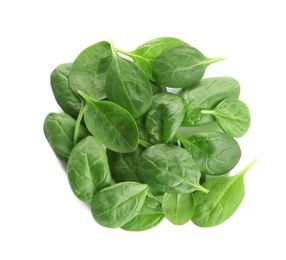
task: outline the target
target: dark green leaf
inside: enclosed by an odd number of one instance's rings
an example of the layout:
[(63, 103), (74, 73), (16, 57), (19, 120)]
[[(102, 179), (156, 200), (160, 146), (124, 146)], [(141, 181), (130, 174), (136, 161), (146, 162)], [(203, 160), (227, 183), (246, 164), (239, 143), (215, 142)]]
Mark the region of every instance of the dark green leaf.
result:
[(162, 86), (155, 82), (151, 81), (150, 82), (151, 86), (153, 95), (160, 93), (166, 93), (167, 91), (166, 87)]
[(106, 187), (110, 186), (112, 182), (111, 174), (109, 168), (109, 166), (105, 150), (100, 142), (96, 140), (93, 136), (88, 136), (77, 144), (72, 150), (69, 158), (67, 167), (68, 175), (68, 179), (73, 192), (79, 199), (89, 204), (90, 204), (95, 193)]
[(50, 81), (53, 93), (55, 98), (57, 102), (64, 112), (70, 115), (76, 119), (79, 112), (81, 104), (80, 100), (76, 95), (71, 89), (69, 85), (69, 76), (72, 63), (65, 63), (67, 64), (62, 64), (55, 68), (52, 72), (50, 77)]
[(178, 46), (169, 49), (161, 54), (155, 61), (153, 67), (153, 76), (155, 79), (155, 81), (164, 86), (175, 88), (183, 88), (192, 86), (200, 81), (203, 76), (206, 69), (209, 65), (215, 62), (222, 60), (224, 58), (218, 58), (210, 59), (206, 58), (203, 54), (196, 49), (190, 46)]
[(162, 206), (163, 212), (166, 218), (172, 223), (176, 225), (182, 225), (186, 223), (190, 220), (193, 215), (194, 211), (193, 194), (191, 193), (184, 194), (170, 193), (165, 193), (163, 197), (162, 204)]
[(190, 88), (183, 89), (180, 95), (183, 101), (185, 108), (185, 117), (182, 123), (182, 126), (198, 126), (208, 124), (215, 121), (214, 117), (210, 115), (201, 113), (201, 110), (207, 110), (215, 108), (223, 99), (230, 97), (234, 97), (238, 98), (240, 93), (240, 86), (238, 82), (234, 79), (229, 77), (217, 77), (215, 78), (210, 78), (202, 79), (199, 83), (194, 86)]
[(163, 220), (164, 216), (163, 212), (162, 214), (161, 204), (159, 201), (153, 198), (146, 197), (145, 201), (142, 207), (137, 216), (123, 226), (121, 228), (128, 231), (143, 231), (152, 228), (156, 226)]
[(195, 209), (194, 214), (191, 220), (197, 225), (203, 227), (210, 227), (218, 225), (225, 221), (236, 211), (243, 199), (244, 195), (244, 183), (243, 179), (245, 174), (248, 170), (256, 161), (255, 160), (239, 173), (234, 176), (218, 177), (212, 178), (207, 181), (202, 185), (210, 191), (206, 194), (199, 191), (194, 193), (194, 197)]
[(189, 193), (197, 190), (201, 190), (207, 193), (207, 189), (203, 188), (199, 183), (200, 177), (200, 172), (198, 166), (185, 149), (171, 144), (157, 144), (159, 145), (154, 145), (144, 150), (139, 159), (138, 164), (138, 173), (140, 178), (149, 185), (163, 192), (174, 193)]
[(106, 98), (106, 92), (105, 88), (107, 72), (109, 68), (112, 61), (112, 54), (110, 45), (107, 41), (102, 41), (90, 46), (81, 52), (75, 60), (71, 68), (69, 79), (69, 83), (72, 90), (77, 94), (78, 89), (82, 91), (92, 98), (96, 100), (100, 100)]
[(205, 174), (214, 175), (224, 174), (227, 173), (236, 166), (240, 159), (241, 155), (241, 151), (238, 142), (234, 138), (227, 134), (218, 132), (202, 132), (193, 135), (189, 137), (184, 137), (180, 135), (177, 135), (177, 138), (181, 141), (185, 148), (191, 155), (193, 159), (197, 162), (201, 172)]
[(202, 110), (201, 113), (206, 114), (212, 115), (215, 117), (218, 124), (224, 132), (229, 134), (234, 137), (242, 137), (246, 133), (249, 128), (251, 120), (249, 110), (246, 104), (236, 98), (227, 98), (222, 101), (212, 110)]
[(159, 38), (156, 38), (144, 43), (135, 50), (131, 52), (126, 52), (121, 50), (117, 50), (120, 52), (127, 55), (132, 58), (135, 63), (139, 65), (149, 79), (154, 81), (154, 79), (152, 75), (152, 70), (154, 61), (156, 60), (161, 53), (173, 47), (178, 46), (184, 45), (188, 46), (188, 44), (176, 38), (170, 37), (163, 37)]
[(122, 182), (106, 188), (95, 194), (91, 206), (92, 214), (94, 218), (100, 225), (111, 228), (117, 228), (123, 226), (137, 216), (141, 209), (144, 203), (148, 190), (148, 186), (144, 184), (140, 184), (135, 182)]
[(84, 120), (87, 127), (91, 134), (96, 138), (105, 146), (109, 149), (121, 153), (126, 153), (131, 152), (135, 150), (138, 144), (139, 136), (138, 129), (136, 123), (130, 114), (130, 113), (118, 105), (112, 102), (108, 101), (97, 101), (92, 99), (83, 93), (84, 92), (79, 91), (79, 94), (82, 96), (86, 103), (84, 110)]
[(106, 86), (107, 96), (109, 100), (114, 102), (121, 106), (131, 113), (132, 116), (136, 118), (144, 114), (149, 108), (151, 104), (152, 100), (152, 91), (150, 83), (148, 79), (140, 67), (131, 61), (123, 58), (114, 53), (113, 56), (113, 60), (107, 75)]
[[(76, 120), (69, 115), (65, 113), (49, 113), (45, 119), (44, 124), (44, 133), (50, 145), (58, 158), (66, 162), (67, 161), (71, 151), (74, 146), (74, 142), (73, 142)], [(84, 126), (80, 125), (79, 131), (78, 140), (79, 141), (90, 134)]]
[(146, 128), (150, 136), (158, 143), (168, 143), (173, 137), (177, 131), (181, 124), (184, 117), (185, 110), (184, 106), (180, 97), (174, 94), (168, 93), (161, 93), (154, 95), (152, 105), (146, 116), (145, 122)]

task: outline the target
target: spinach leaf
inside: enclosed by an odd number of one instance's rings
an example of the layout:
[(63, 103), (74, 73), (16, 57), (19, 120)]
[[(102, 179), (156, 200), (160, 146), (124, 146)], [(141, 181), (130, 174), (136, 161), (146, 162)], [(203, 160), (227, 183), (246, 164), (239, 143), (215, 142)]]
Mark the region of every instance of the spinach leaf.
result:
[(69, 83), (71, 88), (76, 95), (78, 90), (82, 91), (92, 98), (96, 100), (100, 100), (106, 98), (106, 91), (105, 87), (106, 81), (106, 75), (112, 61), (112, 54), (109, 42), (102, 41), (90, 46), (82, 51), (75, 60), (71, 68), (69, 79)]
[(185, 149), (171, 144), (158, 144), (150, 147), (143, 151), (138, 161), (138, 173), (140, 178), (147, 184), (163, 192), (172, 193), (189, 193), (199, 189), (204, 192), (208, 191), (199, 184), (200, 176), (200, 172), (198, 166)]
[(207, 67), (211, 64), (218, 61), (223, 60), (223, 58), (218, 58), (210, 59), (206, 58), (203, 54), (196, 49), (190, 46), (177, 46), (170, 49), (164, 52), (154, 61), (153, 70), (153, 74), (155, 81), (164, 86), (167, 86), (173, 88), (183, 88), (192, 86), (200, 81), (201, 77), (202, 78)]
[(249, 110), (246, 104), (239, 100), (235, 98), (227, 98), (222, 101), (212, 110), (202, 110), (201, 113), (206, 114), (212, 115), (215, 117), (218, 124), (224, 132), (229, 134), (234, 137), (242, 137), (246, 133), (249, 128), (251, 120)]
[(208, 189), (209, 193), (206, 194), (198, 191), (194, 193), (194, 197), (195, 209), (194, 214), (192, 218), (193, 223), (199, 226), (204, 227), (210, 227), (218, 225), (227, 220), (236, 210), (242, 201), (244, 196), (244, 183), (243, 179), (245, 174), (257, 160), (252, 161), (248, 166), (235, 176), (231, 176), (211, 178), (204, 183), (204, 187)]
[(152, 105), (146, 116), (145, 122), (146, 126), (146, 129), (151, 137), (158, 143), (168, 143), (173, 137), (177, 131), (181, 124), (184, 118), (185, 110), (183, 103), (180, 97), (174, 94), (168, 93), (160, 93), (155, 95), (154, 94)]
[(199, 83), (192, 87), (183, 89), (179, 94), (183, 101), (185, 108), (185, 117), (182, 123), (182, 126), (198, 126), (208, 124), (215, 121), (214, 117), (210, 115), (201, 113), (201, 110), (207, 110), (215, 108), (222, 100), (229, 97), (233, 97), (238, 98), (240, 93), (240, 87), (239, 83), (235, 79), (228, 77), (216, 77), (212, 78), (208, 78), (202, 79)]
[(131, 61), (118, 56), (113, 47), (112, 49), (113, 55), (113, 60), (107, 75), (106, 82), (106, 90), (107, 96), (109, 100), (114, 102), (129, 111), (132, 116), (136, 118), (144, 114), (149, 108), (151, 104), (152, 100), (152, 91), (150, 83), (148, 79), (140, 67)]
[(153, 95), (157, 94), (158, 93), (166, 93), (167, 91), (166, 87), (160, 85), (156, 82), (150, 81), (151, 86)]
[[(76, 122), (76, 120), (69, 115), (65, 113), (49, 113), (46, 117), (44, 121), (44, 133), (46, 138), (57, 157), (65, 162), (67, 162), (69, 156), (75, 144), (74, 144), (73, 140)], [(78, 142), (90, 134), (84, 125), (80, 125), (79, 129)]]
[(139, 157), (143, 150), (139, 145), (136, 150), (134, 152), (128, 153), (120, 153), (114, 152), (108, 149), (107, 150), (107, 154), (111, 172), (112, 174), (113, 179), (117, 182), (132, 181), (141, 182), (140, 178), (138, 177), (137, 168), (137, 162)]
[(139, 137), (138, 130), (136, 123), (130, 114), (124, 109), (118, 105), (112, 102), (108, 101), (98, 101), (94, 100), (89, 97), (84, 93), (79, 90), (78, 92), (82, 97), (86, 103), (84, 110), (84, 120), (87, 128), (94, 137), (98, 139), (101, 143), (109, 149), (116, 152), (125, 153), (131, 152), (135, 150), (138, 144)]
[(154, 61), (156, 60), (161, 53), (173, 47), (183, 45), (188, 46), (188, 44), (183, 41), (176, 38), (170, 37), (162, 37), (160, 38), (156, 38), (146, 42), (140, 46), (135, 50), (131, 52), (126, 52), (118, 49), (116, 50), (120, 52), (131, 57), (136, 64), (139, 65), (149, 79), (154, 81), (154, 79), (152, 75), (152, 70)]
[(161, 203), (157, 200), (153, 198), (147, 197), (146, 198), (142, 207), (137, 216), (127, 223), (121, 227), (123, 229), (127, 231), (142, 231), (147, 230), (156, 226), (163, 220), (164, 216), (162, 212)]
[(184, 147), (191, 155), (193, 159), (197, 162), (201, 172), (205, 174), (214, 175), (218, 175), (227, 173), (236, 166), (240, 159), (241, 155), (241, 151), (238, 142), (234, 138), (227, 134), (218, 132), (202, 132), (193, 135), (189, 137), (185, 137), (177, 134), (176, 136), (182, 143)]
[(50, 77), (50, 81), (52, 90), (55, 98), (57, 102), (64, 112), (70, 115), (74, 118), (77, 118), (77, 116), (79, 112), (81, 104), (80, 100), (74, 93), (71, 89), (69, 85), (69, 76), (72, 63), (66, 63), (60, 65), (53, 70)]
[(162, 206), (163, 212), (166, 218), (172, 223), (176, 225), (182, 225), (186, 223), (190, 220), (193, 215), (194, 211), (193, 194), (191, 193), (184, 194), (170, 193), (165, 193), (163, 197), (162, 204)]
[(93, 217), (100, 225), (111, 228), (117, 228), (123, 226), (137, 216), (141, 209), (144, 203), (148, 190), (148, 186), (145, 184), (141, 184), (134, 182), (123, 182), (104, 189), (95, 194), (92, 201), (91, 208)]
[(112, 182), (111, 174), (109, 168), (109, 166), (105, 150), (100, 142), (96, 140), (93, 136), (89, 136), (82, 140), (73, 148), (69, 157), (67, 166), (68, 178), (71, 188), (75, 195), (81, 200), (89, 204), (90, 204), (95, 193), (106, 187), (110, 186)]

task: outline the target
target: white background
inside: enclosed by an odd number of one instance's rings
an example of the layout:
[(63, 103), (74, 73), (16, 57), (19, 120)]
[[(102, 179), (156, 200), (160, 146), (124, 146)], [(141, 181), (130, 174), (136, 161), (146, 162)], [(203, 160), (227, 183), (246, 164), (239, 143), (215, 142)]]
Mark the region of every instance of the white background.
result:
[[(0, 64), (1, 126), (0, 211), (0, 259), (156, 259), (276, 259), (286, 259), (285, 245), (286, 221), (285, 122), (285, 92), (286, 54), (285, 27), (286, 21), (284, 1), (273, 0), (247, 1), (166, 1), (107, 1), (45, 1), (0, 1)], [(191, 223), (181, 226), (174, 226), (166, 220), (155, 228), (145, 232), (127, 232), (120, 229), (109, 229), (101, 227), (94, 221), (88, 208), (73, 195), (70, 189), (65, 171), (46, 141), (42, 130), (44, 117), (50, 112), (58, 112), (59, 108), (54, 99), (49, 83), (50, 72), (59, 64), (71, 61), (86, 47), (99, 41), (112, 39), (117, 47), (129, 51), (150, 39), (164, 36), (172, 36), (182, 39), (198, 49), (208, 57), (224, 56), (226, 60), (210, 66), (204, 76), (232, 76), (241, 83), (241, 98), (251, 109), (252, 124), (248, 133), (239, 140), (243, 156), (233, 173), (238, 172), (255, 158), (259, 160), (245, 176), (246, 195), (239, 209), (228, 221), (214, 228), (200, 228)]]

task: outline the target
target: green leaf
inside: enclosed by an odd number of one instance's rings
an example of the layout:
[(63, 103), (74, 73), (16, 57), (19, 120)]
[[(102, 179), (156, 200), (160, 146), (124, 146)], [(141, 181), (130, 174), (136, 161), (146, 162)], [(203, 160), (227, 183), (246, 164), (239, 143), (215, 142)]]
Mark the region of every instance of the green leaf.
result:
[(170, 193), (189, 193), (199, 189), (204, 192), (208, 192), (208, 190), (202, 187), (199, 183), (201, 174), (197, 165), (186, 150), (177, 146), (169, 144), (158, 144), (150, 147), (143, 151), (143, 152), (139, 158), (138, 165), (138, 173), (140, 178), (151, 187), (158, 189), (160, 191)]
[(109, 42), (102, 41), (90, 46), (82, 51), (75, 60), (71, 68), (69, 79), (69, 83), (71, 88), (76, 95), (78, 90), (80, 90), (85, 93), (92, 98), (96, 100), (100, 100), (106, 98), (106, 90), (105, 88), (107, 72), (109, 68), (112, 61), (112, 54)]
[(224, 132), (229, 134), (234, 137), (242, 137), (247, 131), (249, 129), (251, 120), (249, 110), (246, 104), (239, 100), (235, 98), (227, 98), (222, 101), (212, 110), (202, 110), (201, 113), (206, 114), (213, 115), (216, 119), (217, 123)]
[[(44, 133), (46, 138), (57, 157), (65, 162), (67, 162), (69, 156), (75, 144), (74, 144), (73, 140), (76, 122), (76, 120), (69, 115), (65, 113), (49, 113), (46, 117), (44, 121)], [(78, 142), (90, 134), (86, 128), (81, 124), (79, 128)]]
[(162, 204), (163, 214), (164, 212), (165, 217), (172, 223), (176, 225), (183, 225), (189, 221), (193, 215), (194, 211), (193, 194), (191, 193), (184, 194), (170, 193), (165, 193), (163, 197)]
[(138, 146), (136, 150), (134, 152), (128, 153), (120, 153), (114, 152), (108, 149), (107, 150), (107, 154), (110, 167), (113, 179), (117, 182), (132, 181), (141, 182), (141, 181), (138, 176), (137, 169), (137, 162), (139, 157), (143, 150), (142, 148)]
[(135, 50), (131, 52), (126, 52), (118, 49), (116, 50), (120, 52), (131, 57), (136, 64), (139, 65), (149, 79), (154, 81), (154, 79), (152, 75), (152, 70), (154, 61), (156, 60), (161, 53), (173, 47), (178, 46), (184, 45), (188, 46), (188, 44), (176, 38), (170, 37), (162, 37), (160, 38), (156, 38), (146, 42), (140, 46)]
[(151, 104), (152, 100), (152, 91), (150, 83), (148, 79), (140, 67), (131, 61), (123, 58), (117, 55), (113, 49), (113, 60), (107, 75), (106, 82), (106, 86), (107, 96), (110, 101), (112, 101), (126, 109), (135, 118), (140, 116), (144, 114), (149, 108)]
[(183, 88), (192, 86), (199, 82), (201, 78), (202, 78), (207, 67), (211, 64), (218, 61), (223, 60), (223, 58), (218, 58), (210, 59), (206, 58), (203, 54), (196, 49), (190, 46), (178, 46), (169, 49), (161, 54), (155, 61), (153, 67), (153, 74), (155, 81), (164, 86), (175, 88)]
[(64, 112), (68, 114), (74, 118), (77, 118), (77, 116), (79, 112), (81, 104), (80, 100), (71, 89), (69, 85), (69, 76), (72, 63), (66, 63), (60, 65), (53, 70), (50, 77), (50, 81), (52, 90), (55, 98), (59, 106), (61, 107)]
[(164, 216), (163, 212), (162, 214), (161, 204), (159, 201), (153, 198), (146, 197), (146, 198), (142, 207), (137, 216), (123, 226), (121, 228), (127, 231), (144, 231), (152, 228), (156, 226), (163, 220)]
[(135, 182), (122, 182), (106, 188), (95, 194), (95, 195), (92, 201), (91, 208), (93, 217), (100, 225), (111, 228), (116, 228), (121, 227), (130, 221), (137, 216), (141, 209), (144, 203), (148, 190), (148, 186), (144, 184), (140, 184)]
[(139, 137), (138, 129), (136, 123), (128, 111), (127, 111), (118, 105), (112, 102), (108, 101), (97, 101), (92, 99), (82, 92), (78, 91), (86, 103), (84, 110), (84, 120), (87, 127), (91, 134), (101, 142), (107, 148), (116, 152), (122, 153), (126, 153), (134, 151), (138, 145)]
[(88, 136), (77, 144), (72, 150), (69, 158), (67, 166), (68, 178), (71, 188), (75, 195), (81, 200), (89, 204), (90, 204), (95, 193), (106, 187), (110, 186), (112, 182), (111, 174), (109, 168), (109, 166), (105, 150), (100, 142), (96, 140), (93, 136)]
[(198, 191), (194, 193), (195, 210), (192, 219), (193, 223), (199, 226), (204, 227), (210, 227), (218, 225), (222, 223), (232, 216), (242, 202), (244, 195), (244, 183), (243, 179), (245, 174), (257, 160), (252, 161), (248, 166), (235, 176), (217, 177), (208, 180), (202, 185), (210, 191), (206, 194)]
[(177, 134), (176, 136), (182, 143), (184, 147), (191, 155), (193, 159), (197, 162), (201, 172), (205, 174), (214, 175), (218, 175), (227, 173), (235, 167), (239, 161), (241, 156), (241, 151), (238, 142), (234, 138), (227, 134), (218, 132), (202, 132), (193, 135), (189, 137), (185, 137)]
[(151, 137), (158, 143), (168, 143), (173, 137), (177, 131), (181, 124), (184, 117), (185, 111), (184, 106), (180, 97), (174, 94), (168, 93), (160, 93), (155, 95), (154, 96), (152, 105), (146, 116), (145, 123), (146, 125), (146, 129)]
[(215, 108), (220, 102), (226, 98), (231, 97), (238, 98), (240, 93), (240, 86), (238, 82), (234, 79), (229, 77), (216, 77), (214, 78), (207, 78), (203, 79), (197, 84), (192, 87), (183, 89), (179, 94), (182, 99), (183, 103), (185, 107), (185, 117), (182, 123), (182, 126), (198, 126), (208, 124), (215, 121), (214, 117), (210, 115), (201, 113), (201, 110), (209, 110)]

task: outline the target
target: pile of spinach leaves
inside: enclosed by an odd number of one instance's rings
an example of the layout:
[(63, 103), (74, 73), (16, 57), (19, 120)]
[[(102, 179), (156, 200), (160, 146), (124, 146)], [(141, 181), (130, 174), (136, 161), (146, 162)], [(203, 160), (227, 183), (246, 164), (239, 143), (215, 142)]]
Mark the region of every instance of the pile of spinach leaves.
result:
[(63, 112), (57, 113), (49, 113), (44, 120), (44, 133), (50, 145), (59, 159), (65, 162), (70, 186), (76, 197), (90, 205), (93, 218), (101, 225), (110, 228), (120, 228), (130, 231), (140, 231), (149, 229), (159, 224), (165, 218), (175, 225), (182, 225), (190, 221), (201, 227), (215, 226), (225, 221), (236, 211), (244, 196), (244, 175), (255, 162), (255, 160), (239, 173), (235, 175), (229, 173), (238, 163), (241, 157), (241, 150), (236, 138), (243, 136), (250, 126), (250, 116), (248, 107), (239, 99), (240, 85), (234, 78), (226, 77), (203, 78), (205, 71), (209, 65), (224, 58), (207, 58), (198, 50), (181, 40), (170, 37), (151, 39), (130, 53), (114, 47), (112, 42), (101, 41), (83, 50), (72, 63), (61, 64), (51, 72), (51, 85), (54, 96)]

